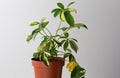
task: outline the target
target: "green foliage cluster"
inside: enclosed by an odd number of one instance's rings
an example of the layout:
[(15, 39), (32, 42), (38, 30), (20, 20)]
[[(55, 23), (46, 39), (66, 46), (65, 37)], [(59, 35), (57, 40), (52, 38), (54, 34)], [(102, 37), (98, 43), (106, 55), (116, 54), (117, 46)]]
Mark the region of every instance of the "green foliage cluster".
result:
[[(34, 26), (36, 27), (32, 32), (27, 38), (26, 41), (29, 42), (33, 39), (34, 40), (38, 34), (41, 34), (42, 36), (42, 42), (41, 40), (40, 44), (37, 49), (37, 52), (33, 53), (33, 58), (37, 59), (41, 61), (47, 66), (49, 66), (50, 59), (55, 57), (59, 57), (57, 56), (62, 55), (63, 58), (66, 59), (68, 58), (69, 62), (75, 61), (74, 62), (77, 64), (71, 73), (71, 78), (85, 78), (85, 69), (81, 67), (80, 66), (77, 62), (76, 59), (72, 53), (73, 52), (77, 53), (78, 51), (78, 47), (77, 43), (78, 41), (74, 38), (70, 38), (69, 35), (69, 30), (73, 29), (74, 28), (78, 28), (78, 29), (82, 28), (82, 27), (87, 29), (87, 26), (85, 24), (81, 23), (75, 23), (75, 21), (73, 15), (70, 13), (74, 12), (77, 13), (77, 10), (73, 8), (71, 8), (71, 5), (75, 3), (73, 2), (69, 3), (65, 9), (65, 6), (61, 3), (60, 2), (58, 3), (57, 4), (58, 7), (52, 10), (51, 13), (52, 13), (54, 17), (58, 17), (58, 15), (60, 19), (60, 23), (57, 29), (56, 28), (56, 33), (53, 35), (47, 27), (49, 23), (49, 21), (46, 21), (45, 18), (44, 18), (39, 21), (35, 21), (30, 24), (30, 26), (34, 27)], [(62, 23), (66, 23), (69, 25), (67, 26), (62, 26)], [(58, 48), (62, 48), (63, 49), (62, 51)]]

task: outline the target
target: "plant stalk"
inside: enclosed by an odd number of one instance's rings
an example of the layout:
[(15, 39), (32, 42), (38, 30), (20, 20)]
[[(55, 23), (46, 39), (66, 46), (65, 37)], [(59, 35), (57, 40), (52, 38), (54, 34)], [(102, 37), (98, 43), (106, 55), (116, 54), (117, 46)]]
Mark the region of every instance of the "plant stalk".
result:
[(51, 36), (52, 36), (52, 34), (48, 28), (46, 28), (46, 29)]
[(62, 23), (62, 21), (60, 21), (59, 25), (56, 31), (56, 35), (57, 35), (60, 27)]

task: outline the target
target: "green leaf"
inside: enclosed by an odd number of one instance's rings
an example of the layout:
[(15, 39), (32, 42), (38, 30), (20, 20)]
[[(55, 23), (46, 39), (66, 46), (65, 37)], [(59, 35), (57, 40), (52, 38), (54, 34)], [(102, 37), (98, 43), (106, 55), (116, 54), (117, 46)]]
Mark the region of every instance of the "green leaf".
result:
[(62, 9), (56, 8), (52, 10), (51, 13), (54, 13), (54, 17), (56, 17), (60, 14), (61, 10)]
[(59, 47), (60, 45), (61, 47), (61, 43), (55, 39), (53, 39)]
[(54, 12), (54, 17), (56, 17), (60, 14), (61, 10), (58, 10)]
[(39, 32), (40, 31), (39, 28), (37, 28), (32, 31), (32, 35), (34, 35), (34, 34)]
[(78, 49), (78, 47), (76, 43), (72, 40), (70, 40), (70, 45), (73, 50), (77, 53)]
[(49, 42), (50, 46), (49, 44), (49, 50), (50, 50), (54, 47), (54, 43), (51, 41)]
[(82, 23), (78, 23), (73, 26), (76, 27), (80, 29), (82, 27), (88, 29), (86, 25)]
[(62, 47), (62, 44), (66, 41), (64, 40), (63, 39), (60, 43)]
[(65, 49), (69, 52), (72, 52), (71, 49)]
[(39, 24), (39, 22), (35, 21), (31, 23), (30, 26), (35, 26)]
[(47, 42), (48, 44), (48, 38), (47, 37), (43, 37), (45, 38), (41, 41), (40, 46), (45, 45), (46, 45)]
[(57, 3), (58, 7), (61, 7), (59, 8), (64, 9), (64, 5), (61, 3)]
[(71, 78), (84, 78), (85, 76), (85, 69), (80, 67), (80, 66), (77, 65), (71, 73)]
[(66, 38), (69, 37), (69, 33), (64, 33), (64, 34)]
[(71, 2), (66, 6), (69, 7), (76, 2)]
[(65, 18), (67, 22), (70, 26), (71, 27), (75, 26), (74, 25), (74, 19), (72, 15), (71, 15), (69, 11), (67, 11), (64, 13), (65, 17)]
[(78, 42), (77, 39), (73, 38), (70, 38), (76, 42)]
[(60, 11), (62, 9), (58, 8), (56, 8), (52, 10), (51, 13), (53, 13), (59, 10)]
[(57, 57), (57, 52), (54, 46), (50, 51), (51, 56), (52, 56), (56, 55)]
[(28, 43), (33, 37), (33, 35), (28, 35), (27, 39), (26, 40)]
[(46, 66), (49, 66), (49, 62), (48, 58), (44, 52), (43, 55), (43, 61)]
[(49, 21), (45, 22), (43, 22), (42, 25), (43, 29), (44, 28), (48, 25)]
[(62, 29), (62, 31), (64, 31), (68, 29), (68, 27), (64, 27), (60, 29)]
[(38, 59), (40, 54), (40, 52), (37, 52), (33, 53), (33, 58)]
[(42, 58), (43, 54), (44, 53), (38, 52), (40, 53), (39, 55), (39, 59), (41, 62)]
[(65, 53), (64, 56), (64, 58), (66, 58), (70, 56), (72, 54), (70, 53)]
[(43, 30), (47, 25), (49, 22), (49, 21), (45, 22), (44, 22), (40, 24), (39, 25), (39, 31)]
[(65, 41), (67, 42), (65, 42), (63, 47), (64, 49), (65, 52), (68, 47), (68, 40)]
[(69, 61), (71, 62), (72, 61), (76, 61), (75, 57), (71, 54), (70, 56), (69, 54)]
[(38, 33), (35, 33), (33, 36), (33, 41), (35, 39)]

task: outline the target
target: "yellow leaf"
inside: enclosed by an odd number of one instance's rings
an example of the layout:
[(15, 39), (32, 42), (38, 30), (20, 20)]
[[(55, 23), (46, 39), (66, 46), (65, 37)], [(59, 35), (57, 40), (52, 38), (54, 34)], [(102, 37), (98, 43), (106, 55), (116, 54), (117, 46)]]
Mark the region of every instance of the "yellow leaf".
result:
[(37, 51), (40, 52), (42, 51), (43, 46), (38, 46)]
[(72, 72), (76, 65), (77, 64), (73, 61), (71, 62), (69, 62), (66, 67), (70, 72)]
[(44, 18), (41, 18), (40, 22), (44, 22), (42, 21), (46, 20), (46, 17), (42, 17)]
[(65, 21), (64, 11), (62, 11), (62, 14), (61, 12), (60, 17), (61, 21)]
[(77, 13), (77, 10), (73, 8), (68, 8), (68, 11)]

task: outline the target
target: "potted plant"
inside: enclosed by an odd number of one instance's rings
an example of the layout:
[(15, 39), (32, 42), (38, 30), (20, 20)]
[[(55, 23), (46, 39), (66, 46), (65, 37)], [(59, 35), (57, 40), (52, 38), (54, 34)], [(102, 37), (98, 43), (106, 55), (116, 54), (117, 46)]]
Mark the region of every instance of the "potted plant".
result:
[[(64, 62), (67, 62), (66, 68), (71, 72), (71, 78), (85, 78), (85, 69), (80, 66), (77, 61), (77, 60), (73, 54), (73, 52), (77, 53), (78, 51), (78, 47), (77, 43), (78, 41), (74, 38), (70, 38), (69, 34), (69, 30), (71, 30), (75, 28), (79, 28), (78, 29), (82, 28), (82, 27), (87, 29), (87, 26), (85, 24), (81, 23), (75, 23), (73, 15), (70, 13), (74, 12), (77, 13), (77, 10), (73, 8), (71, 8), (71, 5), (75, 3), (74, 2), (70, 2), (67, 6), (66, 9), (63, 4), (59, 2), (57, 5), (58, 7), (52, 10), (51, 12), (55, 18), (56, 17), (59, 16), (60, 22), (57, 29), (55, 34), (52, 34), (48, 28), (47, 27), (49, 23), (50, 22), (45, 20), (47, 19), (43, 18), (39, 21), (35, 21), (30, 24), (31, 27), (35, 27), (35, 28), (32, 32), (27, 38), (26, 41), (29, 42), (33, 39), (34, 40), (39, 33), (41, 35), (41, 39), (40, 43), (37, 48), (37, 51), (33, 53), (32, 64), (34, 67), (35, 74), (35, 78), (61, 78), (62, 66), (63, 68)], [(62, 23), (67, 23), (68, 26), (62, 26)]]

